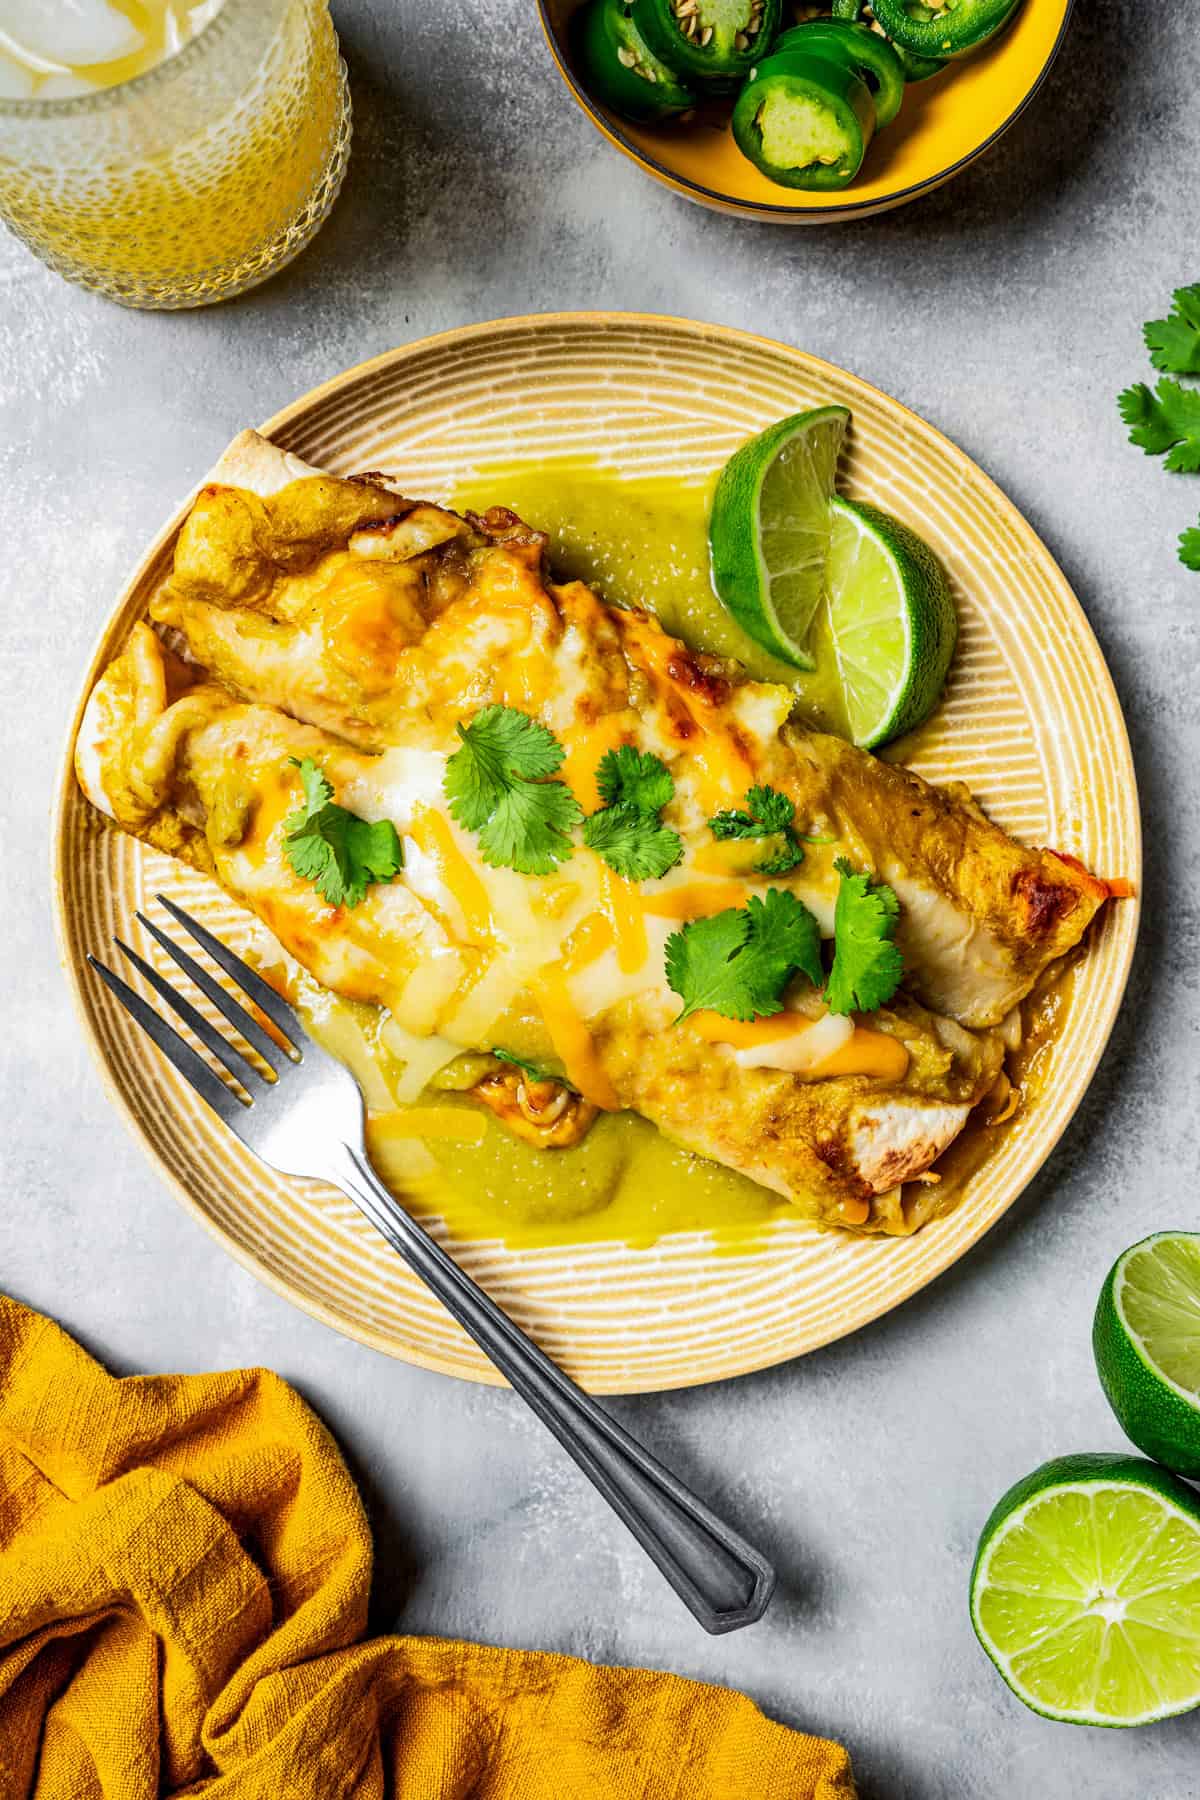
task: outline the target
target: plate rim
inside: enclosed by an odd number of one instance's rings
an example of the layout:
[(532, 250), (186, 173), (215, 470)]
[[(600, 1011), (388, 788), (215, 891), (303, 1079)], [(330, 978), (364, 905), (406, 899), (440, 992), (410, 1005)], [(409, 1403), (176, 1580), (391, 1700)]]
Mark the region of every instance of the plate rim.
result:
[(605, 113), (574, 74), (560, 41), (560, 33), (549, 15), (548, 0), (537, 0), (539, 21), (547, 48), (566, 89), (582, 113), (611, 145), (653, 179), (695, 204), (733, 216), (779, 224), (818, 225), (874, 216), (907, 205), (945, 185), (989, 152), (1019, 119), (1040, 93), (1059, 55), (1074, 14), (1075, 0), (1067, 0), (1058, 32), (1045, 57), (1012, 111), (975, 147), (926, 178), (866, 199), (828, 200), (824, 205), (807, 208), (778, 202), (750, 200), (706, 186), (681, 175), (648, 153), (624, 133), (619, 122)]
[[(1127, 722), (1105, 654), (1073, 587), (1044, 540), (1000, 486), (964, 449), (913, 409), (848, 369), (783, 341), (740, 328), (672, 315), (640, 312), (558, 311), (512, 315), (429, 333), (352, 364), (277, 410), (257, 429), (268, 438), (284, 430), (331, 395), (433, 346), (458, 345), (502, 331), (623, 327), (672, 327), (702, 338), (737, 342), (786, 356), (816, 376), (832, 373), (839, 382), (873, 395), (965, 463), (997, 509), (1039, 544), (1081, 626), (1120, 729), (1119, 750), (1131, 808), (1133, 867), (1124, 873), (1134, 884), (1134, 895), (1122, 902), (1124, 948), (1098, 1028), (1089, 1033), (1077, 1101), (1047, 1137), (1020, 1185), (963, 1239), (934, 1254), (903, 1293), (867, 1306), (844, 1328), (835, 1320), (800, 1351), (790, 1348), (734, 1372), (700, 1373), (663, 1385), (660, 1380), (583, 1384), (593, 1394), (673, 1392), (758, 1373), (804, 1356), (855, 1333), (908, 1302), (969, 1253), (1027, 1191), (1074, 1120), (1108, 1046), (1124, 997), (1138, 939), (1142, 905), (1143, 836), (1140, 797)], [(90, 1018), (82, 969), (70, 958), (64, 892), (68, 877), (67, 808), (75, 793), (74, 747), (86, 702), (101, 668), (114, 623), (167, 549), (205, 478), (201, 475), (170, 514), (122, 584), (91, 645), (60, 757), (51, 818), (51, 905), (58, 958), (78, 1023), (107, 1097), (172, 1194), (237, 1263), (276, 1294), (342, 1336), (397, 1360), (452, 1378), (501, 1387), (509, 1385), (490, 1363), (465, 1367), (339, 1315), (331, 1303), (296, 1290), (213, 1217), (173, 1171), (122, 1092)]]

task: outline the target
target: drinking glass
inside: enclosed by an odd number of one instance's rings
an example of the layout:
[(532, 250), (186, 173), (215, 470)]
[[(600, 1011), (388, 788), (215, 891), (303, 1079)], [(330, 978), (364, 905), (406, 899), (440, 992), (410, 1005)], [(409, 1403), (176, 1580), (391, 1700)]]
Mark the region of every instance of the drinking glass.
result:
[(212, 20), (178, 52), (129, 81), (74, 98), (0, 100), (0, 216), (38, 257), (66, 278), (133, 307), (180, 308), (211, 303), (248, 289), (280, 270), (315, 235), (335, 200), (345, 171), (351, 133), (348, 85), (326, 0), (226, 0)]

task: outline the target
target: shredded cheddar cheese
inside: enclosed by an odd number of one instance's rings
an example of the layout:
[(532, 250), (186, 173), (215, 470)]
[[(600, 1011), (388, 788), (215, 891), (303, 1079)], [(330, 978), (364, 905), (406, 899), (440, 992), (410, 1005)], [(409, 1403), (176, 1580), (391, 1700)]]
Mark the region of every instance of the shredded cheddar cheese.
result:
[(689, 858), (691, 867), (699, 873), (730, 879), (742, 876), (752, 876), (758, 873), (758, 864), (763, 860), (766, 848), (761, 839), (730, 839), (701, 844)]
[(560, 966), (564, 978), (568, 978), (595, 961), (614, 945), (614, 926), (605, 914), (597, 912), (589, 915), (578, 926), (565, 947)]
[(586, 812), (596, 811), (603, 802), (595, 778), (603, 756), (631, 738), (628, 714), (605, 714), (592, 725), (574, 727), (565, 737), (565, 756), (561, 774)]
[[(857, 1025), (846, 1034), (845, 1041), (824, 1056), (812, 1061), (806, 1072), (822, 1078), (857, 1075), (900, 1081), (908, 1070), (910, 1055), (904, 1044), (892, 1035)], [(735, 1050), (752, 1050), (802, 1040), (815, 1032), (819, 1022), (796, 1012), (784, 1012), (748, 1021), (730, 1020), (714, 1012), (701, 1010), (687, 1022), (707, 1042), (728, 1045)], [(774, 1066), (766, 1056), (759, 1066)]]
[(701, 1010), (693, 1014), (688, 1022), (689, 1027), (708, 1042), (728, 1044), (736, 1048), (746, 1048), (778, 1041), (803, 1032), (814, 1022), (802, 1014), (787, 1011), (749, 1021), (731, 1020), (713, 1011)]
[(908, 1050), (900, 1040), (886, 1033), (859, 1025), (845, 1044), (817, 1065), (814, 1072), (823, 1077), (843, 1075), (862, 1075), (899, 1082), (904, 1078), (909, 1066), (910, 1058)]
[(692, 745), (692, 756), (697, 767), (699, 792), (702, 802), (710, 814), (739, 804), (754, 781), (753, 767), (736, 742), (725, 729), (706, 731), (701, 740)]
[(656, 917), (685, 921), (710, 916), (727, 909), (745, 906), (750, 891), (740, 883), (712, 881), (674, 886), (644, 898), (642, 904), (644, 913)]
[(369, 1114), (369, 1125), (372, 1133), (387, 1139), (418, 1139), (480, 1143), (486, 1136), (486, 1122), (483, 1117), (462, 1107), (424, 1107), (412, 1106), (400, 1111)]
[(570, 1000), (561, 970), (544, 968), (530, 981), (530, 988), (540, 1008), (547, 1032), (570, 1081), (587, 1100), (606, 1111), (621, 1111), (621, 1103), (598, 1057), (593, 1037), (584, 1020)]
[(490, 943), (492, 936), (492, 908), (486, 887), (456, 843), (447, 819), (434, 808), (420, 808), (413, 820), (411, 834), (422, 849), (437, 861), (442, 879), (460, 908), (469, 936), (477, 945)]
[(623, 974), (632, 974), (638, 971), (646, 961), (649, 951), (642, 904), (636, 886), (601, 864), (601, 885), (603, 909), (613, 928), (618, 966)]

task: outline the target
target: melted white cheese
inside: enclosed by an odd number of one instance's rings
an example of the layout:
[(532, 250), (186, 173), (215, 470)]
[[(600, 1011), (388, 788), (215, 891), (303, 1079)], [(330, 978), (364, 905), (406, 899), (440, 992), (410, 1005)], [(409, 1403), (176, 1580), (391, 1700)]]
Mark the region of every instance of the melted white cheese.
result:
[(403, 1074), (393, 1085), (396, 1103), (404, 1105), (415, 1101), (434, 1076), (460, 1053), (460, 1046), (437, 1034), (419, 1036), (403, 1028), (394, 1016), (389, 1016), (382, 1025), (380, 1035), (387, 1048), (404, 1064)]
[(855, 1027), (852, 1017), (826, 1013), (822, 1018), (790, 1036), (736, 1050), (733, 1059), (743, 1068), (768, 1068), (797, 1073), (811, 1073), (853, 1037)]
[(339, 782), (338, 802), (370, 821), (390, 819), (402, 834), (410, 830), (418, 808), (446, 809), (443, 787), (447, 757), (433, 751), (408, 747), (396, 747), (374, 759), (370, 772)]

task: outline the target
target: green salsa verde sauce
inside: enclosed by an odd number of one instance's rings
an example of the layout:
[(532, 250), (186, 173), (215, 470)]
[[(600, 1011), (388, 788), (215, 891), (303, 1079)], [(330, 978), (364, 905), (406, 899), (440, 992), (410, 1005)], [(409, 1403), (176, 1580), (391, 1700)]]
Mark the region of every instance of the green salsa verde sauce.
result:
[(708, 1232), (723, 1249), (753, 1248), (771, 1221), (793, 1211), (789, 1204), (738, 1173), (681, 1149), (636, 1114), (602, 1115), (577, 1147), (543, 1151), (521, 1141), (489, 1117), (480, 1143), (436, 1141), (426, 1144), (438, 1171), (419, 1186), (414, 1210), (428, 1210), (442, 1216), (453, 1235), (463, 1238), (498, 1237), (512, 1246), (534, 1247), (615, 1240), (646, 1248), (672, 1232)]

